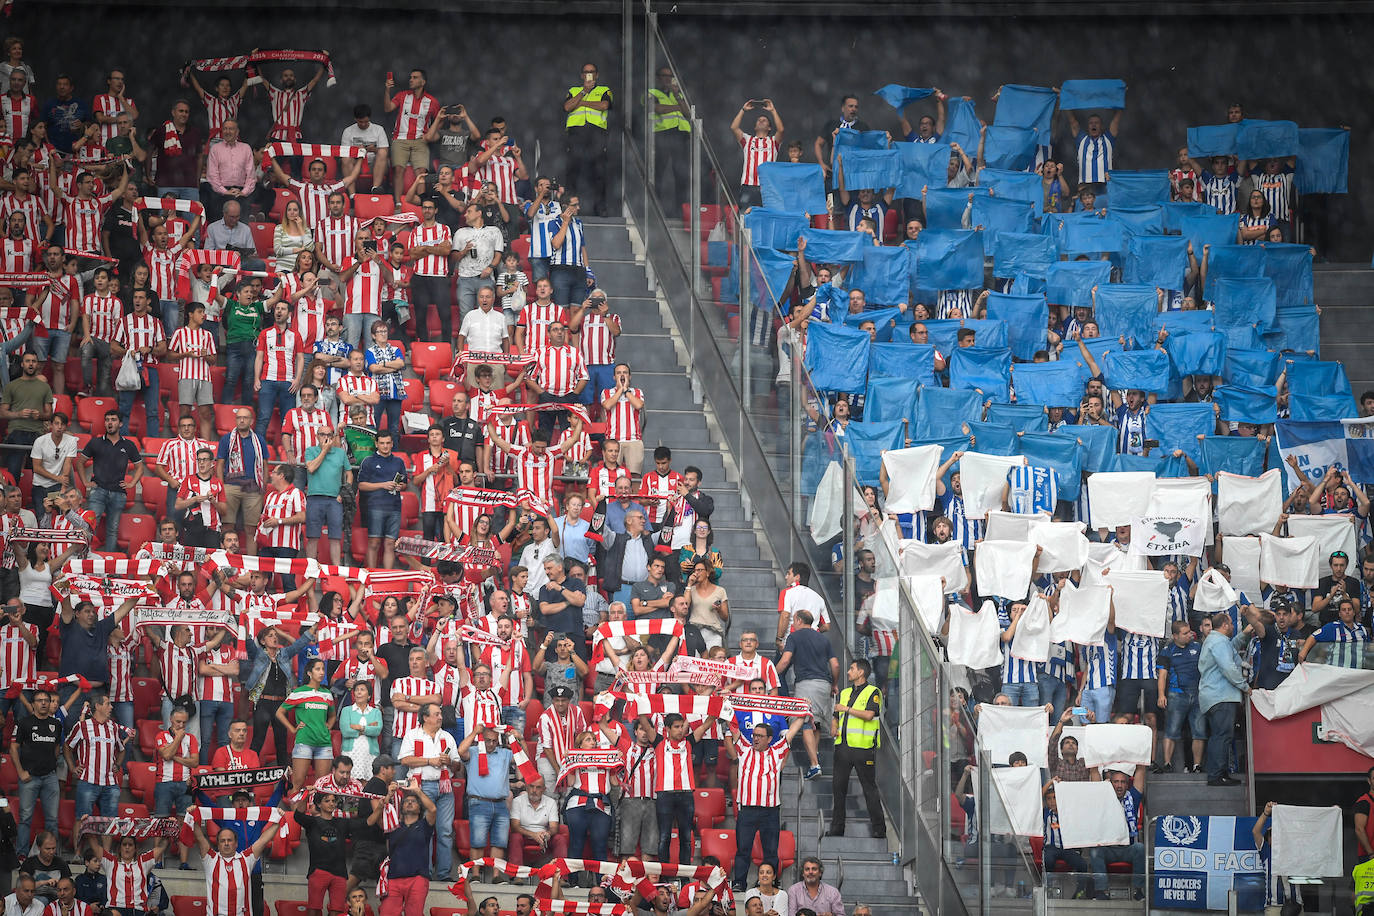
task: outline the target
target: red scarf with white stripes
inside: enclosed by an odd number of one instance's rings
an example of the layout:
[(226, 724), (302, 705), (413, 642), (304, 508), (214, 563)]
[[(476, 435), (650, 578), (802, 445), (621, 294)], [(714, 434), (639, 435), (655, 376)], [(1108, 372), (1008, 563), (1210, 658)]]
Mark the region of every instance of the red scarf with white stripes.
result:
[(247, 81), (250, 86), (263, 82), (252, 65), (266, 61), (309, 61), (324, 64), (327, 75), (327, 85), (333, 87), (336, 83), (336, 77), (330, 56), (326, 51), (283, 50), (257, 50), (238, 56), (189, 60), (183, 67), (182, 86), (189, 85), (189, 71), (193, 69), (208, 73), (242, 69), (249, 71)]

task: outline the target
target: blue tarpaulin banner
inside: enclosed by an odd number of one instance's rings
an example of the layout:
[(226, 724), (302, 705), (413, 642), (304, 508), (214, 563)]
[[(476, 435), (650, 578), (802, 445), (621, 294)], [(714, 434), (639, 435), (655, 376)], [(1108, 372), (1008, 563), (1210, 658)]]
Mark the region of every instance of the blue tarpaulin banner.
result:
[(851, 191), (874, 189), (880, 193), (886, 188), (896, 188), (901, 178), (901, 168), (900, 155), (897, 151), (888, 149), (851, 149), (843, 150), (839, 159), (844, 189)]
[(1232, 349), (1253, 350), (1259, 350), (1264, 349), (1265, 345), (1261, 335), (1255, 327), (1248, 326), (1239, 328), (1229, 328), (1219, 329), (1226, 335), (1228, 351)]
[(1043, 234), (1000, 231), (993, 242), (994, 275), (1003, 278), (1026, 277), (1046, 279), (1051, 265), (1058, 261), (1058, 252), (1053, 240)]
[(956, 143), (971, 156), (976, 152), (980, 137), (981, 127), (973, 102), (959, 97), (950, 97), (947, 101), (947, 113), (946, 128), (941, 140), (952, 144)]
[(1231, 890), (1236, 890), (1238, 912), (1262, 911), (1265, 907), (1265, 887), (1266, 869), (1253, 837), (1254, 817), (1207, 816), (1163, 814), (1154, 820), (1154, 867), (1152, 871), (1150, 899), (1154, 909), (1228, 910)]
[(1350, 131), (1338, 128), (1333, 129), (1317, 128), (1299, 130), (1299, 144), (1296, 172), (1294, 179), (1296, 190), (1300, 193), (1347, 193)]
[(854, 149), (883, 150), (888, 148), (889, 140), (886, 132), (874, 130), (860, 131), (849, 128), (839, 128), (833, 138), (832, 159), (832, 169), (834, 163), (843, 152)]
[(1158, 292), (1155, 287), (1135, 284), (1105, 284), (1097, 287), (1097, 299), (1094, 313), (1102, 336), (1108, 338), (1118, 338), (1123, 336), (1138, 347), (1151, 347), (1157, 335), (1155, 330), (1154, 321), (1158, 311)]
[(1289, 404), (1291, 420), (1302, 422), (1333, 421), (1357, 416), (1358, 412), (1352, 397), (1347, 393), (1322, 394), (1301, 392), (1295, 388), (1291, 391)]
[(984, 160), (988, 167), (997, 169), (1024, 170), (1035, 160), (1039, 132), (1032, 128), (994, 125), (988, 127), (984, 139)]
[(1265, 471), (1265, 442), (1255, 437), (1208, 435), (1201, 442), (1201, 460), (1198, 464), (1200, 475), (1214, 475), (1220, 471), (1252, 477), (1257, 477)]
[(1264, 265), (1265, 275), (1275, 282), (1278, 307), (1295, 307), (1312, 305), (1314, 301), (1312, 263), (1313, 259), (1311, 247), (1307, 245), (1286, 243), (1266, 243), (1259, 243), (1266, 253)]
[(1124, 109), (1125, 105), (1126, 85), (1121, 79), (1077, 79), (1063, 81), (1060, 87), (1059, 106), (1064, 111), (1103, 109), (1111, 110)]
[(1048, 301), (1052, 304), (1092, 308), (1092, 287), (1110, 284), (1112, 264), (1106, 261), (1061, 261), (1052, 265), (1047, 278)]
[(1086, 449), (1067, 437), (1046, 433), (1027, 433), (1020, 437), (1020, 451), (1032, 465), (1050, 468), (1056, 473), (1059, 499), (1072, 501), (1079, 498)]
[(818, 391), (834, 391), (855, 394), (865, 392), (867, 383), (866, 377), (869, 359), (870, 338), (867, 333), (841, 325), (812, 322), (808, 329), (807, 345), (805, 351), (805, 366), (810, 376), (813, 387)]
[(899, 112), (912, 102), (926, 98), (934, 93), (934, 88), (924, 88), (908, 87), (893, 83), (875, 90), (873, 94), (881, 98)]
[(1112, 208), (1125, 207), (1150, 206), (1168, 202), (1171, 189), (1168, 170), (1114, 170), (1109, 173), (1106, 189)]
[(1259, 424), (1276, 422), (1277, 412), (1275, 401), (1277, 393), (1273, 386), (1245, 386), (1228, 384), (1216, 388), (1213, 395), (1214, 401), (1220, 408), (1220, 419), (1230, 422), (1243, 422)]
[[(1110, 354), (1120, 353), (1128, 348), (1123, 347), (1116, 338), (1099, 337), (1089, 339), (1080, 339), (1079, 343), (1088, 350), (1097, 364), (1100, 370)], [(1077, 359), (1074, 361), (1080, 364), (1080, 379), (1085, 383), (1094, 374), (1084, 360)]]
[(862, 261), (866, 250), (874, 247), (871, 237), (863, 233), (838, 230), (818, 229), (808, 227), (801, 234), (806, 241), (805, 258), (815, 264), (856, 264)]
[(1070, 256), (1083, 254), (1118, 253), (1125, 251), (1130, 236), (1124, 223), (1115, 219), (1098, 217), (1090, 215), (1077, 219), (1064, 218), (1069, 215), (1055, 215), (1050, 218), (1056, 223), (1056, 233), (1061, 253)]
[(1163, 454), (1170, 454), (1179, 448), (1196, 462), (1200, 460), (1200, 447), (1197, 436), (1213, 434), (1215, 428), (1216, 418), (1212, 404), (1207, 402), (1191, 403), (1156, 403), (1150, 407), (1146, 420), (1147, 437), (1158, 440)]
[(1320, 353), (1320, 337), (1319, 316), (1314, 307), (1301, 307), (1297, 308), (1281, 308), (1276, 311), (1277, 349), (1288, 349), (1315, 354)]
[(1085, 450), (1084, 459), (1084, 469), (1090, 473), (1110, 469), (1117, 444), (1117, 430), (1110, 426), (1063, 426), (1051, 434), (1074, 440), (1081, 440)]
[(935, 384), (933, 364), (935, 348), (932, 344), (916, 344), (907, 342), (873, 343), (870, 348), (869, 376), (870, 380), (877, 378), (913, 378), (924, 384)]
[(1239, 159), (1256, 160), (1271, 158), (1280, 158), (1297, 155), (1299, 151), (1299, 133), (1297, 123), (1290, 121), (1271, 121), (1247, 119), (1240, 123), (1236, 138), (1236, 154)]
[(1118, 207), (1114, 200), (1108, 211), (1108, 219), (1120, 222), (1131, 236), (1162, 236), (1165, 232), (1165, 220), (1162, 206), (1156, 205), (1125, 207)]
[(978, 173), (980, 186), (988, 188), (994, 196), (1010, 200), (1021, 200), (1032, 204), (1038, 217), (1043, 211), (1044, 196), (1041, 176), (1033, 173), (985, 168)]
[(849, 289), (863, 289), (868, 305), (894, 305), (908, 302), (910, 285), (909, 256), (907, 249), (899, 247), (879, 247), (870, 245), (863, 249), (863, 261), (852, 268), (845, 281)]
[[(994, 423), (1001, 423), (1010, 426), (1018, 432), (1048, 432), (1048, 421), (1042, 405), (1031, 402), (1014, 404), (1002, 403), (990, 405), (986, 412), (986, 421)], [(1017, 369), (1013, 367), (1014, 377)]]
[(994, 117), (994, 125), (1033, 128), (1048, 139), (1051, 127), (1052, 118), (1058, 97), (1052, 88), (1009, 84), (1000, 87)]
[(761, 164), (758, 169), (763, 205), (771, 210), (812, 214), (823, 214), (827, 212), (824, 176), (820, 165), (816, 163), (798, 163), (775, 162)]
[(1277, 352), (1255, 348), (1248, 349), (1228, 348), (1222, 376), (1228, 384), (1252, 387), (1274, 386), (1278, 377), (1284, 368), (1284, 362)]
[(953, 351), (957, 346), (957, 333), (963, 326), (965, 320), (957, 319), (934, 319), (921, 322), (928, 330), (928, 342), (944, 355)]
[(961, 229), (964, 225), (964, 216), (970, 205), (971, 198), (975, 196), (987, 196), (987, 189), (971, 187), (955, 189), (940, 187), (927, 189), (925, 196), (926, 229)]
[(750, 263), (751, 279), (751, 289), (754, 303), (759, 307), (770, 310), (776, 308), (778, 298), (784, 293), (789, 279), (795, 267), (795, 259), (790, 255), (771, 249), (753, 247), (753, 258)]
[[(1019, 403), (1076, 408), (1081, 401), (1083, 390), (1083, 381), (1080, 368), (1076, 363), (1066, 358), (1057, 361), (1044, 363), (1020, 363), (1013, 366), (1013, 378)], [(1071, 351), (1065, 350), (1066, 357)]]
[(968, 421), (966, 425), (973, 440), (972, 450), (983, 454), (1009, 456), (1018, 454), (1018, 438), (1014, 429), (1009, 425), (980, 421)]
[(1291, 389), (1296, 392), (1326, 393), (1353, 396), (1351, 386), (1343, 366), (1340, 362), (1303, 359), (1287, 360), (1288, 381)]
[(870, 378), (864, 402), (864, 421), (872, 422), (908, 419), (914, 415), (916, 396), (920, 384), (915, 378)]
[(982, 233), (975, 230), (948, 230), (926, 229), (918, 235), (916, 247), (912, 250), (916, 260), (915, 282), (919, 288), (936, 290), (981, 288), (984, 282)]
[(966, 421), (981, 419), (985, 400), (976, 391), (945, 388), (937, 386), (924, 386), (919, 391), (917, 401), (917, 411), (911, 434), (913, 439), (931, 439), (963, 435), (962, 426)]
[(1004, 348), (1009, 347), (1009, 330), (1003, 321), (992, 319), (962, 319), (963, 327), (973, 329), (976, 335), (975, 339), (977, 347)]
[(1166, 338), (1165, 345), (1176, 376), (1197, 375), (1220, 375), (1224, 368), (1226, 351), (1226, 338), (1224, 333), (1213, 331), (1197, 331), (1191, 332), (1172, 333)]
[(881, 455), (884, 450), (904, 448), (904, 424), (900, 419), (886, 422), (852, 422), (846, 427), (844, 440), (855, 463), (855, 477), (861, 485), (880, 486)]
[(1185, 218), (1199, 216), (1217, 216), (1215, 208), (1199, 201), (1170, 201), (1163, 204), (1165, 212), (1165, 223), (1167, 231), (1171, 233), (1182, 233), (1181, 221)]
[(1213, 286), (1217, 280), (1224, 278), (1257, 278), (1264, 277), (1264, 266), (1267, 256), (1265, 249), (1257, 245), (1247, 245), (1230, 244), (1218, 246), (1214, 244), (1207, 253), (1206, 287), (1203, 294), (1211, 299)]
[(948, 357), (950, 389), (971, 389), (980, 391), (983, 401), (1005, 401), (1009, 399), (1011, 353), (1010, 349), (979, 346), (955, 348)]
[(987, 312), (989, 319), (1003, 321), (1007, 327), (1010, 348), (1014, 358), (1025, 361), (1033, 359), (1037, 351), (1047, 350), (1048, 311), (1044, 295), (1022, 296), (992, 292), (988, 295)]
[(1176, 331), (1185, 332), (1197, 332), (1214, 330), (1214, 323), (1212, 313), (1204, 310), (1172, 310), (1157, 314), (1154, 322), (1156, 330), (1167, 329), (1171, 334)]
[(744, 224), (751, 232), (752, 243), (759, 248), (770, 248), (795, 252), (797, 240), (810, 224), (804, 214), (769, 210), (764, 207), (754, 207), (743, 215)]
[(899, 154), (900, 168), (900, 179), (895, 196), (902, 198), (919, 199), (923, 188), (945, 189), (950, 151), (949, 144), (944, 142), (932, 144), (909, 142), (897, 142), (892, 146)]
[(1210, 294), (1213, 305), (1215, 322), (1218, 327), (1255, 326), (1265, 330), (1274, 324), (1276, 312), (1275, 289), (1273, 281), (1265, 277), (1253, 278), (1220, 278), (1213, 280), (1209, 277)]
[(1157, 349), (1148, 349), (1121, 352), (1108, 355), (1102, 368), (1108, 389), (1137, 389), (1148, 393), (1152, 392), (1167, 397), (1170, 377), (1170, 366), (1167, 352)]
[(1187, 144), (1189, 156), (1195, 159), (1204, 160), (1212, 157), (1233, 155), (1236, 151), (1236, 143), (1240, 125), (1236, 123), (1190, 127), (1187, 131)]
[(1179, 236), (1135, 235), (1130, 240), (1123, 266), (1123, 278), (1126, 283), (1147, 285), (1168, 289), (1181, 289), (1188, 266), (1187, 253), (1187, 240)]
[(1185, 216), (1178, 221), (1180, 234), (1192, 244), (1194, 257), (1201, 263), (1204, 255), (1205, 246), (1210, 245), (1214, 247), (1234, 244), (1238, 234), (1239, 218), (1237, 214), (1222, 215), (1213, 213), (1209, 215)]
[(1033, 208), (1023, 201), (1008, 200), (1003, 198), (989, 195), (974, 196), (972, 207), (972, 226), (982, 226), (987, 255), (992, 256), (997, 236), (1004, 232), (1026, 234), (1033, 231), (1035, 218)]
[(843, 323), (852, 328), (858, 329), (865, 323), (870, 321), (874, 323), (876, 335), (876, 342), (888, 343), (892, 340), (894, 333), (894, 325), (901, 312), (896, 308), (869, 308), (858, 314), (845, 314)]

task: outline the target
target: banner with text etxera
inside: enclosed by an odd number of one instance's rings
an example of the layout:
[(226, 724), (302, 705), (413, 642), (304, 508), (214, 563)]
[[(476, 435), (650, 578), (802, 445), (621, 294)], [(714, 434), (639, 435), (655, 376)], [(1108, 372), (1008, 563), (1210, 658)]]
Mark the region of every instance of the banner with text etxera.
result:
[(1239, 912), (1263, 911), (1264, 907), (1264, 866), (1252, 834), (1256, 817), (1162, 815), (1155, 819), (1151, 907), (1162, 909), (1227, 910), (1230, 890), (1237, 890)]

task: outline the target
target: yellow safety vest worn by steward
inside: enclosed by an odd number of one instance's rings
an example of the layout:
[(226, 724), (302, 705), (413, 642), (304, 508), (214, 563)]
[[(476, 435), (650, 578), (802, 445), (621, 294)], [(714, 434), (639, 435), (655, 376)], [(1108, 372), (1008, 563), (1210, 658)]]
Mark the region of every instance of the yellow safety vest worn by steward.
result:
[(1372, 857), (1355, 866), (1352, 872), (1355, 895), (1355, 902), (1357, 907), (1363, 904), (1374, 903), (1374, 857)]
[[(879, 745), (879, 716), (875, 715), (871, 721), (844, 712), (838, 715), (837, 743), (855, 749), (871, 749)], [(838, 704), (850, 708), (880, 713), (882, 699), (880, 691), (874, 685), (865, 685), (859, 688), (847, 687), (841, 691), (838, 697)]]
[[(690, 125), (681, 111), (675, 110), (661, 113), (652, 112), (654, 132), (677, 130), (683, 132), (690, 132)], [(649, 89), (650, 93), (656, 103), (664, 105), (678, 105), (679, 101), (674, 94), (657, 89)]]
[[(587, 126), (597, 127), (604, 130), (608, 128), (608, 111), (598, 110), (589, 106), (579, 104), (579, 106), (568, 112), (565, 125), (567, 128)], [(579, 101), (594, 101), (611, 100), (611, 89), (606, 86), (597, 86), (582, 95)], [(576, 94), (584, 88), (580, 85), (570, 87), (569, 96)]]

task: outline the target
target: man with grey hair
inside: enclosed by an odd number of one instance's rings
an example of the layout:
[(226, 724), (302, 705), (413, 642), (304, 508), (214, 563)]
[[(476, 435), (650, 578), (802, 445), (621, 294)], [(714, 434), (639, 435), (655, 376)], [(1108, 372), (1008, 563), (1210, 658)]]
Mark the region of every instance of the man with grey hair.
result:
[(646, 531), (644, 511), (636, 506), (625, 512), (625, 534), (619, 535), (608, 528), (603, 532), (603, 545), (605, 552), (605, 562), (601, 564), (602, 588), (616, 600), (623, 601), (631, 600), (634, 585), (649, 578), (649, 563), (656, 555), (654, 537)]
[(806, 856), (801, 863), (802, 879), (787, 888), (789, 908), (794, 915), (806, 907), (819, 916), (845, 916), (844, 906), (839, 890), (834, 886), (822, 881), (824, 866), (816, 856)]

